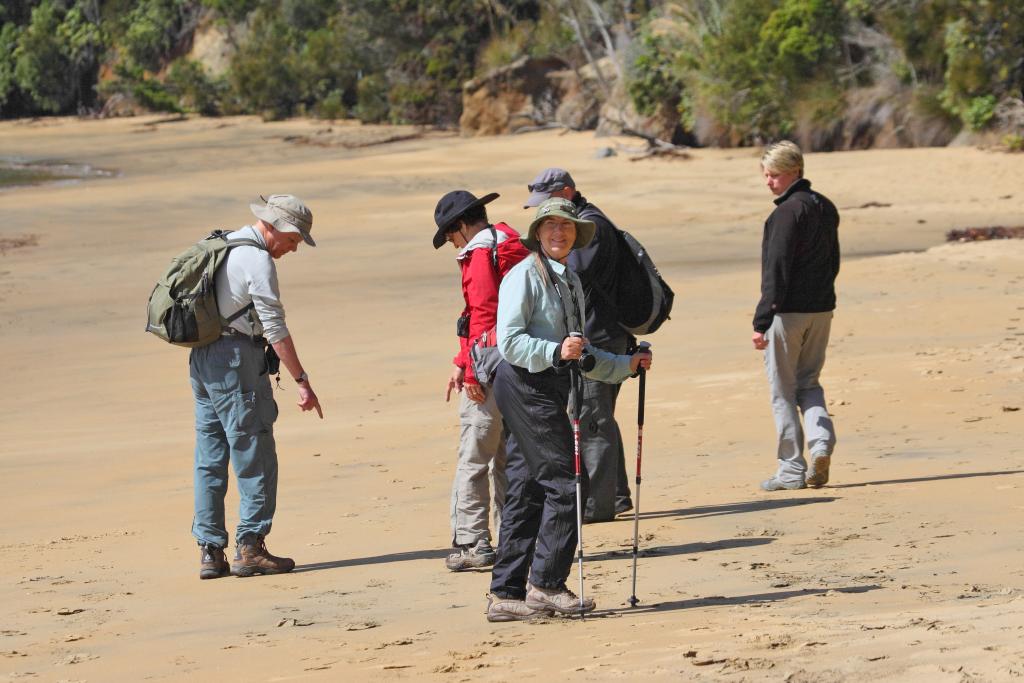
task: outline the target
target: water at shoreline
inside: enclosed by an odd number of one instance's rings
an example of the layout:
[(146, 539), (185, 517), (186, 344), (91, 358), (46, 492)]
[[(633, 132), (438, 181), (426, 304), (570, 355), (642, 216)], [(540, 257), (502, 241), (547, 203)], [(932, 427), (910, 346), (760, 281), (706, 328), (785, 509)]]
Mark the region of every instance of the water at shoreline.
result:
[(0, 191), (20, 187), (35, 186), (54, 183), (72, 183), (91, 178), (109, 178), (118, 175), (115, 171), (95, 168), (87, 164), (77, 164), (58, 161), (42, 161), (30, 162), (14, 159), (0, 159)]

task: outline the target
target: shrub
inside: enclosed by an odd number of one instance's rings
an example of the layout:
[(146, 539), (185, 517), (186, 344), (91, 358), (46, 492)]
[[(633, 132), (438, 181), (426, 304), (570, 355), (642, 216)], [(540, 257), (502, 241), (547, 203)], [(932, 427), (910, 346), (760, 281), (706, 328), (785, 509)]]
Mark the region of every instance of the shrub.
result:
[(341, 91), (334, 90), (321, 99), (316, 106), (315, 113), (317, 117), (323, 119), (334, 120), (342, 117), (347, 110), (343, 102)]
[(992, 120), (997, 102), (1007, 95), (1019, 96), (1024, 83), (1024, 63), (1020, 58), (1020, 46), (1024, 38), (1024, 5), (1017, 2), (975, 2), (960, 2), (960, 18), (948, 24), (945, 35), (944, 47), (947, 62), (942, 100), (947, 110), (956, 115), (972, 130), (984, 129)]
[(965, 107), (960, 110), (961, 117), (969, 129), (973, 131), (979, 131), (987, 127), (992, 120), (994, 116), (997, 103), (995, 96), (991, 95), (976, 97), (970, 99)]
[(1006, 151), (1016, 153), (1024, 151), (1024, 135), (1017, 133), (1009, 133), (1002, 137), (1002, 146)]
[(222, 113), (222, 101), (227, 87), (223, 80), (212, 79), (201, 64), (197, 61), (181, 58), (172, 63), (167, 76), (167, 91), (177, 99), (177, 103), (182, 109), (208, 116), (215, 116)]
[(364, 123), (378, 123), (387, 120), (389, 113), (389, 107), (387, 98), (388, 92), (388, 85), (385, 78), (382, 74), (372, 74), (364, 77), (357, 82), (357, 102), (354, 112), (355, 116)]
[(627, 73), (627, 93), (639, 113), (652, 116), (663, 104), (677, 109), (681, 101), (684, 87), (676, 57), (676, 46), (670, 35), (654, 33), (650, 24), (641, 31), (636, 53), (630, 63)]
[(298, 38), (274, 11), (259, 10), (255, 15), (249, 36), (232, 58), (229, 78), (232, 94), (242, 111), (256, 112), (268, 120), (285, 118), (293, 114), (296, 107), (302, 100), (300, 88), (302, 74), (294, 48)]

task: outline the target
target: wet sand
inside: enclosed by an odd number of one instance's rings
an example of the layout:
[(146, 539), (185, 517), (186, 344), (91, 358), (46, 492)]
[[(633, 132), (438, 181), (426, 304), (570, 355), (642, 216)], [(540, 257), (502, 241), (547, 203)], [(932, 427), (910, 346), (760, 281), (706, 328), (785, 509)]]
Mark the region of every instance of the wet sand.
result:
[[(1024, 677), (1024, 392), (1024, 241), (941, 244), (953, 227), (1019, 224), (1024, 204), (1024, 156), (957, 148), (809, 155), (807, 176), (840, 207), (844, 256), (825, 382), (839, 437), (830, 484), (823, 489), (767, 494), (756, 486), (773, 469), (773, 431), (761, 356), (750, 348), (750, 316), (757, 298), (761, 224), (772, 207), (752, 150), (695, 150), (691, 161), (594, 159), (594, 151), (615, 141), (556, 131), (487, 140), (439, 134), (376, 146), (351, 147), (395, 136), (395, 130), (301, 121), (265, 124), (248, 117), (157, 123), (155, 118), (85, 122), (67, 119), (0, 123), (1, 154), (33, 161), (60, 160), (118, 171), (117, 177), (4, 191), (0, 239), (37, 238), (0, 256), (0, 335), (7, 360), (2, 405), (0, 544), (12, 569), (0, 581), (0, 680), (536, 680), (877, 681), (1005, 681)], [(674, 318), (652, 339), (657, 356), (648, 384), (637, 609), (629, 609), (632, 518), (584, 527), (587, 588), (599, 603), (593, 619), (488, 625), (483, 616), (489, 573), (447, 573), (448, 499), (458, 428), (456, 407), (443, 401), (461, 296), (452, 251), (431, 249), (433, 204), (449, 188), (501, 192), (490, 215), (525, 230), (525, 183), (549, 164), (569, 167), (583, 192), (647, 245), (677, 294)], [(144, 300), (171, 256), (212, 229), (249, 223), (248, 200), (271, 192), (294, 192), (311, 204), (318, 244), (278, 262), (290, 330), (326, 411), (324, 422), (298, 411), (290, 381), (277, 393), (280, 495), (270, 549), (297, 558), (298, 570), (286, 576), (198, 581), (191, 521), (192, 412), (185, 352), (142, 332)], [(636, 383), (624, 385), (618, 414), (630, 459), (635, 445)], [(234, 483), (228, 497), (229, 526), (237, 520)]]

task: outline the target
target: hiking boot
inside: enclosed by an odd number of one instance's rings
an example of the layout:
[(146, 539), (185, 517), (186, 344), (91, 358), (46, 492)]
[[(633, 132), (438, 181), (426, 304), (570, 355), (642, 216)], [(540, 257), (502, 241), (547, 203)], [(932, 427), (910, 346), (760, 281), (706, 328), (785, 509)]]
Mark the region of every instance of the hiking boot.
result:
[(294, 569), (295, 564), (293, 559), (272, 555), (267, 548), (263, 536), (247, 536), (236, 545), (236, 555), (231, 573), (238, 577), (248, 577), (256, 575), (288, 573)]
[(200, 580), (213, 579), (223, 577), (230, 574), (230, 566), (225, 556), (224, 549), (210, 544), (204, 544), (200, 546), (201, 554)]
[(549, 610), (565, 614), (576, 614), (585, 613), (595, 610), (596, 604), (592, 598), (584, 598), (581, 610), (580, 598), (564, 585), (557, 589), (548, 589), (529, 584), (528, 590), (525, 601), (525, 606), (535, 610)]
[(502, 598), (492, 594), (488, 594), (488, 605), (486, 614), (488, 622), (503, 622), (534, 619), (553, 616), (550, 609), (534, 609), (526, 605), (525, 601), (509, 598)]
[(780, 481), (775, 475), (773, 477), (761, 483), (760, 488), (765, 491), (792, 490), (802, 489), (806, 487), (804, 481), (786, 482)]
[(445, 560), (445, 566), (450, 570), (456, 572), (471, 569), (477, 569), (493, 565), (496, 559), (496, 553), (487, 539), (481, 539), (475, 544), (457, 545)]
[(818, 488), (826, 484), (829, 479), (830, 455), (826, 454), (812, 454), (810, 466), (805, 481), (807, 486)]

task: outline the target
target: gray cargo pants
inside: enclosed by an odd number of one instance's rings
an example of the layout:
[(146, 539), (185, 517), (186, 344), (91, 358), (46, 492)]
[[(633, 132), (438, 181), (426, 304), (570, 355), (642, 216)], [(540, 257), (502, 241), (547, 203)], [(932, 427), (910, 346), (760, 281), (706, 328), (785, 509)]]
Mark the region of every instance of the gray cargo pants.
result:
[[(610, 521), (614, 518), (617, 504), (631, 504), (629, 485), (625, 467), (624, 448), (619, 427), (614, 415), (621, 384), (610, 384), (584, 378), (580, 419), (581, 441), (581, 460), (585, 470), (584, 481), (586, 500), (583, 519), (588, 522)], [(621, 355), (625, 353), (628, 342), (623, 339), (601, 346), (604, 350)], [(570, 400), (570, 416), (572, 408)]]
[[(507, 482), (505, 471), (506, 455), (503, 422), (490, 387), (483, 387), (487, 399), (482, 405), (470, 400), (464, 390), (460, 395), (460, 418), (461, 430), (457, 464), (452, 490), (450, 510), (453, 545), (473, 544), (482, 539), (491, 540), (488, 522), (489, 513), (493, 510), (494, 529), (500, 528), (500, 512), (504, 504)], [(493, 482), (493, 509), (489, 491)]]
[(810, 455), (831, 455), (836, 442), (833, 422), (827, 410), (824, 392), (819, 379), (825, 360), (833, 312), (776, 314), (771, 326), (765, 335), (769, 343), (765, 353), (765, 364), (770, 387), (772, 409), (778, 435), (777, 453), (778, 468), (775, 476), (784, 483), (802, 482), (808, 467), (803, 455), (805, 435)]

